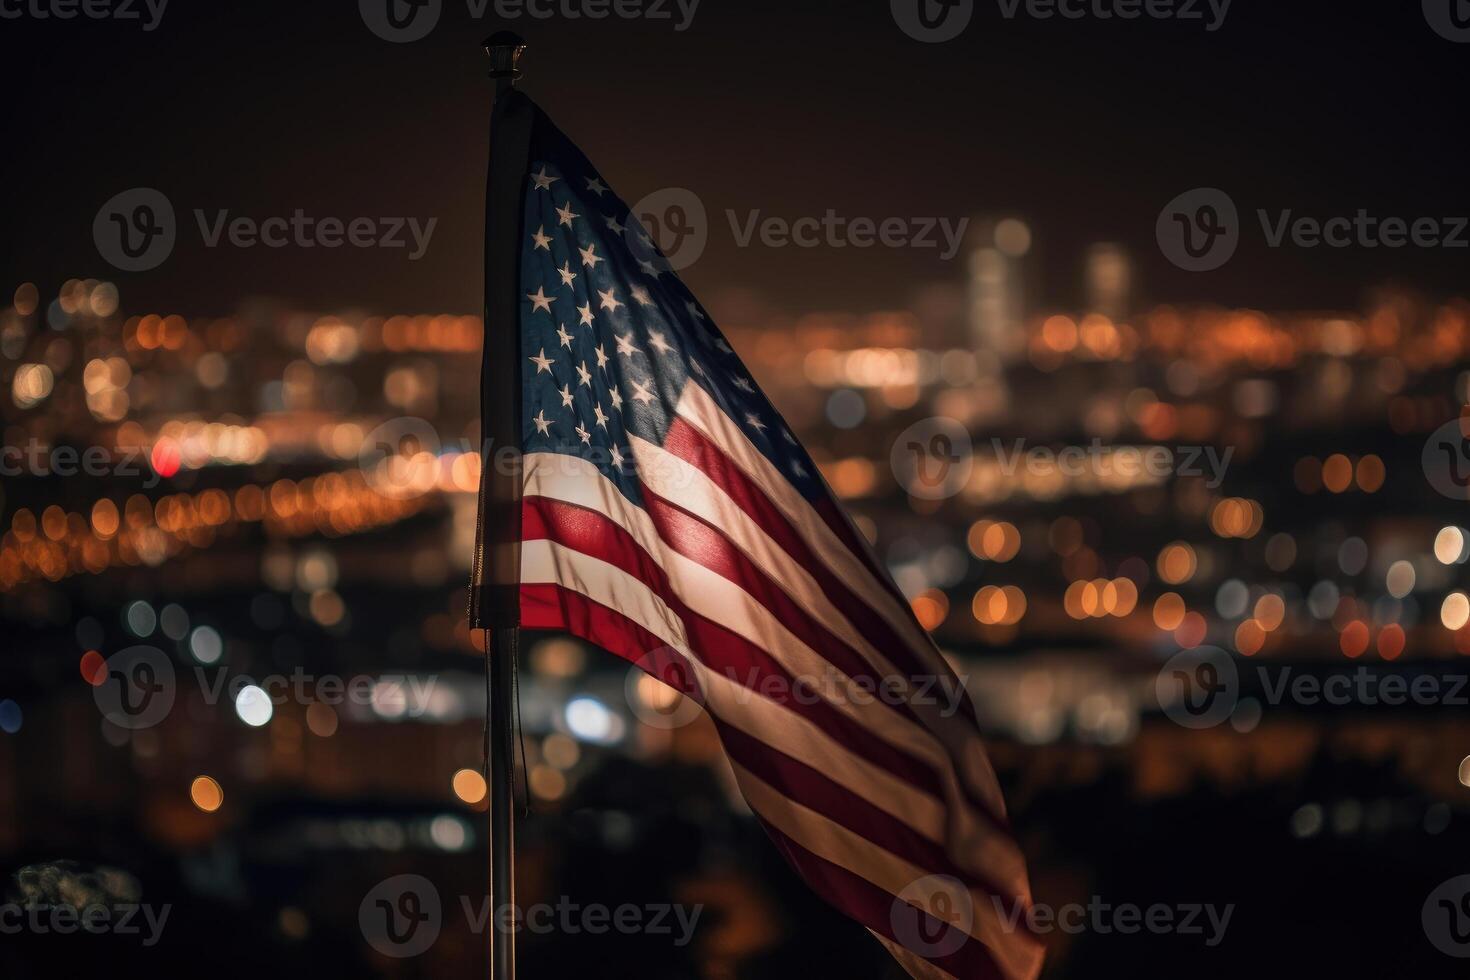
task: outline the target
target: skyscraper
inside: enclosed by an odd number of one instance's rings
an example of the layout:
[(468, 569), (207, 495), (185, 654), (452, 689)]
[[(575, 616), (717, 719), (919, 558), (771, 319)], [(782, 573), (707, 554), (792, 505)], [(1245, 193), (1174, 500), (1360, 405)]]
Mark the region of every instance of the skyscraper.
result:
[(1024, 320), (1025, 304), (1022, 258), (1031, 250), (1030, 228), (1018, 218), (975, 221), (968, 257), (968, 293), (971, 340), (977, 348), (993, 351), (1006, 364), (1019, 359), (1025, 352), (1026, 341)]
[(1091, 245), (1086, 253), (1084, 273), (1087, 308), (1088, 312), (1099, 313), (1115, 321), (1126, 318), (1129, 314), (1132, 283), (1132, 261), (1124, 247), (1115, 243), (1102, 242)]

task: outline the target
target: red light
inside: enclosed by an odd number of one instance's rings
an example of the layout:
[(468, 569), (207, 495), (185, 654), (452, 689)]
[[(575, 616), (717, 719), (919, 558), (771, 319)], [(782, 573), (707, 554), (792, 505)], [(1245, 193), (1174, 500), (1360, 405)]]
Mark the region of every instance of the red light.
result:
[(169, 438), (162, 438), (155, 443), (150, 456), (150, 461), (154, 470), (158, 475), (166, 478), (174, 476), (179, 470), (181, 459), (181, 453), (175, 441)]
[(107, 679), (106, 662), (99, 652), (94, 650), (88, 650), (81, 659), (80, 666), (81, 675), (91, 686), (101, 686)]

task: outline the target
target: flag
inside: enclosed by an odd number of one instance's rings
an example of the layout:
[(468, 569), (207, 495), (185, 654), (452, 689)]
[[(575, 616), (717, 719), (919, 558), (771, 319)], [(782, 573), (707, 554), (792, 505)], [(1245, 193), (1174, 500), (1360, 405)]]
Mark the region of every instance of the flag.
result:
[(746, 801), (790, 864), (827, 901), (869, 929), (913, 977), (1030, 978), (1040, 972), (1041, 946), (1025, 925), (1030, 900), (1026, 871), (967, 696), (956, 711), (933, 692), (960, 690), (957, 679), (825, 484), (816, 466), (640, 222), (606, 180), (540, 110), (533, 108), (521, 227), (519, 329), (521, 446), (519, 602), (522, 626), (564, 630), (627, 659), (698, 700), (711, 715)]

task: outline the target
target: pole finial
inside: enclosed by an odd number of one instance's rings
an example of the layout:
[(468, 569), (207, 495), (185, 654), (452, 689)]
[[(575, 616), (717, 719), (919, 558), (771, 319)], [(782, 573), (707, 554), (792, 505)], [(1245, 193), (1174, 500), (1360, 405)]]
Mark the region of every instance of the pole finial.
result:
[(524, 39), (513, 31), (503, 30), (492, 34), (481, 43), (490, 59), (491, 67), (489, 77), (497, 80), (497, 91), (513, 88), (522, 73), (518, 65), (519, 60), (526, 47)]

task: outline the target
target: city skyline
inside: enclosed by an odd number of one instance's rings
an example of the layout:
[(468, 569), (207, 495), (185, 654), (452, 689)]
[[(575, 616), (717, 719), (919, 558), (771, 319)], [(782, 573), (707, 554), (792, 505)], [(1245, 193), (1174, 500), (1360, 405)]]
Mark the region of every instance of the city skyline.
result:
[[(1441, 297), (1456, 290), (1464, 252), (1456, 247), (1272, 247), (1267, 233), (1281, 216), (1451, 219), (1470, 210), (1447, 140), (1463, 58), (1411, 8), (1343, 19), (1326, 3), (1260, 9), (1236, 4), (1218, 31), (1179, 22), (1006, 18), (982, 5), (966, 33), (946, 44), (920, 44), (902, 34), (884, 7), (865, 11), (703, 3), (686, 31), (658, 21), (508, 20), (529, 36), (536, 95), (587, 137), (632, 201), (666, 187), (689, 187), (709, 213), (708, 253), (685, 274), (700, 293), (759, 286), (790, 308), (853, 310), (905, 302), (912, 282), (949, 278), (957, 272), (931, 248), (742, 248), (736, 237), (753, 215), (792, 221), (833, 212), (845, 219), (1022, 217), (1044, 246), (1033, 259), (1064, 303), (1081, 302), (1076, 279), (1091, 243), (1117, 240), (1134, 254), (1140, 296), (1179, 303), (1204, 290), (1226, 305), (1338, 309), (1360, 303), (1362, 283), (1399, 282)], [(212, 316), (247, 295), (270, 295), (295, 304), (473, 312), (478, 308), (481, 198), (489, 92), (477, 39), (498, 23), (449, 3), (435, 31), (417, 43), (393, 44), (373, 35), (355, 10), (264, 6), (243, 10), (170, 9), (154, 31), (82, 20), (16, 22), (0, 70), (16, 92), (10, 131), (20, 141), (60, 118), (77, 120), (77, 141), (44, 140), (13, 156), (2, 200), (11, 228), (0, 263), (17, 280), (58, 284), (67, 276), (115, 277), (144, 305)], [(415, 218), (438, 226), (421, 260), (395, 248), (207, 247), (206, 236), (221, 214), (261, 222), (300, 210), (313, 219)], [(1231, 263), (1209, 273), (1184, 273), (1159, 253), (1153, 226), (1170, 199), (1195, 187), (1220, 187), (1240, 210), (1243, 242)], [(137, 186), (160, 189), (178, 212), (179, 242), (169, 261), (148, 273), (116, 273), (96, 251), (91, 225), (108, 198)], [(198, 30), (226, 33), (240, 47), (274, 52), (258, 72), (190, 46)], [(78, 87), (22, 85), (21, 76), (62, 63)], [(702, 110), (722, 121), (688, 133), (639, 121), (665, 116), (699, 119)], [(698, 63), (714, 82), (695, 93), (661, 81)], [(606, 72), (620, 75), (620, 105), (588, 97)], [(367, 108), (351, 93), (363, 80), (388, 97)], [(120, 72), (138, 83), (124, 102), (105, 83)], [(782, 148), (799, 137), (806, 149), (794, 165)], [(171, 85), (176, 71), (194, 72), (198, 85)], [(805, 139), (807, 117), (821, 121), (819, 140)], [(1072, 72), (1091, 81), (1087, 90), (1062, 82)]]

